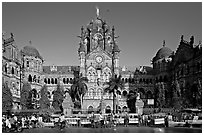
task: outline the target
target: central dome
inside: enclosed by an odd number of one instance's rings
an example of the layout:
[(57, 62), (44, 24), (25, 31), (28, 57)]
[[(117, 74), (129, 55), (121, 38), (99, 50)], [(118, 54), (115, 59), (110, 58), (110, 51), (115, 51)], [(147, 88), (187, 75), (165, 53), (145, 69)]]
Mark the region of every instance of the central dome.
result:
[(155, 57), (154, 56), (154, 61), (155, 61), (159, 59), (165, 58), (166, 57), (170, 57), (168, 56), (172, 55), (173, 51), (169, 48), (164, 46), (163, 47), (159, 49)]
[(42, 59), (42, 58), (39, 53), (37, 49), (31, 46), (25, 46), (22, 50), (23, 54), (25, 55), (37, 57), (41, 59)]

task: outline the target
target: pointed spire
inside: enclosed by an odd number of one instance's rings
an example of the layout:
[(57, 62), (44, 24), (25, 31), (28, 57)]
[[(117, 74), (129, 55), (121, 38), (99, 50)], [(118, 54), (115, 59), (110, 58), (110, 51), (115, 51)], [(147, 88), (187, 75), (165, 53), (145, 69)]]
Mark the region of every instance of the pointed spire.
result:
[(165, 47), (165, 40), (163, 40), (163, 47)]
[(32, 41), (30, 39), (29, 44), (32, 45)]
[(99, 11), (100, 13), (98, 6), (96, 6), (96, 11), (97, 19), (99, 16)]

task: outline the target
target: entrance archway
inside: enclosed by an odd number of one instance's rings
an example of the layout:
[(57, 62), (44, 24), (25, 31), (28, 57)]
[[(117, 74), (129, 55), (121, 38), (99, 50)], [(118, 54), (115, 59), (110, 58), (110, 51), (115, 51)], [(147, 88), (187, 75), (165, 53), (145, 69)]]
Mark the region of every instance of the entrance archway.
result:
[(93, 108), (94, 107), (90, 106), (88, 108), (88, 114), (91, 114), (93, 112)]
[(105, 113), (111, 113), (111, 107), (109, 106), (107, 106), (105, 110)]

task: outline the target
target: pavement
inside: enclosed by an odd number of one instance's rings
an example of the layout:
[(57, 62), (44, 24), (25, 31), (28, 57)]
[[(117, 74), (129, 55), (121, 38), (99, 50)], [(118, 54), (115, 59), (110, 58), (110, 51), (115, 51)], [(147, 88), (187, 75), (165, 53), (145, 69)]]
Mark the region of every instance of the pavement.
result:
[(143, 127), (131, 126), (127, 127), (119, 126), (120, 127), (106, 128), (90, 128), (76, 127), (72, 127), (66, 128), (62, 130), (61, 130), (57, 128), (47, 128), (49, 127), (42, 128), (26, 129), (22, 131), (25, 133), (202, 133), (202, 128), (187, 128), (181, 127), (183, 128), (177, 127), (160, 127), (162, 128), (156, 127)]

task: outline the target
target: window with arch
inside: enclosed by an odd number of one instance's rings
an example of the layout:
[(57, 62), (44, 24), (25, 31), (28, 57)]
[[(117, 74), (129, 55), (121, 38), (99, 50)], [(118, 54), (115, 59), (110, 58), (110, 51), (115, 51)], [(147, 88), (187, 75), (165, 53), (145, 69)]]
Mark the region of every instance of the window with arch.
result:
[(65, 78), (63, 78), (63, 82), (65, 85)]
[(47, 84), (47, 80), (48, 79), (44, 78), (44, 82)]
[(123, 96), (127, 96), (127, 91), (125, 89), (122, 93)]
[(40, 75), (38, 78), (38, 83), (40, 83)]
[(128, 81), (127, 77), (126, 79), (125, 77), (125, 83), (129, 82)]
[(88, 114), (91, 114), (93, 111), (93, 106), (89, 106), (88, 109)]
[(108, 106), (106, 106), (105, 111), (105, 113), (111, 113), (111, 108), (108, 104)]
[(12, 67), (12, 72), (10, 73), (14, 74), (14, 67)]
[(27, 59), (26, 63), (26, 67), (29, 67), (29, 61)]
[(55, 79), (51, 78), (51, 83), (54, 84), (54, 80)]
[(50, 78), (48, 78), (48, 84), (50, 84)]
[(55, 84), (57, 84), (57, 78), (55, 78)]
[(28, 82), (32, 82), (32, 77), (29, 73), (28, 80)]
[(7, 62), (4, 67), (4, 70), (6, 74), (7, 72)]
[(153, 95), (151, 91), (148, 91), (146, 95), (147, 100), (148, 99), (152, 99), (153, 97)]
[(69, 78), (67, 78), (67, 85), (69, 82)]
[(33, 80), (33, 82), (36, 82), (37, 78), (36, 79), (36, 75), (34, 75)]

